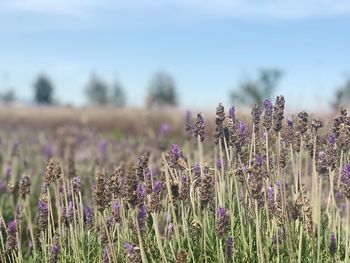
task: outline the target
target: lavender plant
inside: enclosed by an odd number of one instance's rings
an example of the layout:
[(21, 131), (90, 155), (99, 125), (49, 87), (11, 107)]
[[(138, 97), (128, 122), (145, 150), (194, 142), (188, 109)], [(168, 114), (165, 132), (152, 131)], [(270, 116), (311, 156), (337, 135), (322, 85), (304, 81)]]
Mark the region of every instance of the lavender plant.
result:
[[(332, 121), (320, 120), (318, 116), (302, 112), (285, 120), (285, 101), (283, 96), (278, 96), (274, 106), (271, 100), (264, 100), (262, 109), (256, 104), (249, 117), (231, 107), (226, 115), (223, 104), (219, 104), (212, 119), (209, 115), (199, 113), (193, 121), (190, 114), (186, 114), (185, 130), (173, 137), (173, 124), (154, 125), (155, 133), (149, 132), (142, 138), (128, 138), (118, 141), (99, 131), (65, 126), (60, 132), (44, 131), (45, 137), (31, 132), (11, 132), (1, 129), (0, 168), (0, 262), (209, 262), (350, 262), (350, 165), (349, 161), (350, 121), (345, 109)], [(159, 147), (159, 142), (167, 148)]]

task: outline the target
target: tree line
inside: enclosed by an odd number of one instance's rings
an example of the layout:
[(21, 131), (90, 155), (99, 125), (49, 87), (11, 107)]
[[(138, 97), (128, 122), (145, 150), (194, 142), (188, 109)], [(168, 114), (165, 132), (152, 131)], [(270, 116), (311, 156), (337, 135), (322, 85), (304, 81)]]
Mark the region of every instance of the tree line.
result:
[[(256, 78), (249, 78), (239, 84), (230, 94), (230, 99), (233, 104), (244, 104), (249, 105), (261, 103), (265, 98), (270, 98), (274, 97), (279, 84), (284, 75), (282, 71), (278, 69), (261, 69), (258, 73)], [(124, 107), (127, 102), (125, 90), (121, 83), (118, 80), (111, 84), (105, 81), (94, 73), (90, 78), (85, 88), (85, 94), (89, 105), (99, 106), (108, 105), (113, 105), (117, 107)], [(146, 105), (149, 109), (154, 106), (161, 106), (165, 105), (176, 106), (179, 101), (177, 93), (177, 86), (175, 80), (169, 73), (163, 72), (157, 72), (152, 78), (149, 84), (146, 100)], [(46, 74), (40, 74), (33, 83), (34, 95), (34, 102), (38, 104), (44, 104), (49, 105), (56, 104), (54, 97), (54, 86), (52, 81)], [(336, 109), (342, 107), (346, 107), (350, 105), (350, 78), (342, 85), (335, 89), (334, 97), (330, 102), (331, 108)], [(0, 101), (4, 103), (10, 103), (16, 100), (16, 95), (13, 89), (0, 93)]]

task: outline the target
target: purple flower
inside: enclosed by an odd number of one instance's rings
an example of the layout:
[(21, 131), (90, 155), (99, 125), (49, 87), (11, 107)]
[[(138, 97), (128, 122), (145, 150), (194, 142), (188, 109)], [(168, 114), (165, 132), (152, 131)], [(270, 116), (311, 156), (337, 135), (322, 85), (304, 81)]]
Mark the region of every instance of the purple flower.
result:
[(72, 222), (74, 218), (74, 210), (72, 201), (69, 201), (68, 206), (66, 210), (66, 216), (68, 223), (72, 223)]
[(139, 208), (138, 215), (137, 214), (138, 220), (138, 221), (140, 229), (143, 229), (144, 228), (144, 224), (147, 214), (146, 206), (143, 204), (141, 204)]
[(87, 206), (86, 206), (83, 211), (83, 215), (85, 224), (90, 228), (93, 226), (93, 212), (92, 208), (91, 208)]
[(45, 201), (40, 199), (38, 204), (39, 212), (39, 213), (46, 214), (48, 213), (48, 205)]
[(120, 210), (120, 204), (118, 200), (116, 199), (113, 204), (112, 208), (112, 212), (115, 222), (119, 223), (121, 221)]
[(81, 187), (81, 181), (79, 176), (75, 176), (77, 177), (73, 177), (72, 180), (73, 189), (75, 193), (78, 193), (80, 191)]
[(197, 119), (193, 127), (193, 133), (195, 138), (197, 138), (199, 137), (201, 142), (203, 142), (205, 138), (205, 131), (204, 133), (205, 126), (204, 119), (201, 114), (202, 113), (198, 113), (197, 115)]
[(231, 236), (229, 236), (226, 241), (226, 254), (228, 259), (230, 260), (232, 257), (234, 251), (233, 250), (233, 237)]
[(218, 237), (222, 237), (230, 230), (231, 224), (230, 212), (229, 210), (222, 207), (219, 207), (217, 211), (216, 229), (215, 230), (216, 234)]
[(335, 199), (341, 200), (343, 197), (343, 195), (341, 191), (337, 191), (335, 197), (337, 198)]
[(195, 164), (193, 168), (194, 178), (196, 187), (197, 186), (199, 186), (201, 179), (201, 170), (199, 164)]
[(318, 158), (322, 160), (324, 160), (326, 157), (326, 153), (324, 151), (320, 151), (318, 154)]
[(145, 172), (145, 176), (147, 180), (152, 180), (152, 175), (151, 170), (147, 167), (146, 171)]
[(327, 137), (327, 142), (330, 144), (334, 144), (336, 140), (336, 136), (333, 134), (329, 134)]
[(238, 132), (240, 135), (244, 135), (246, 132), (246, 126), (244, 122), (242, 121), (240, 121), (238, 125)]
[(336, 238), (334, 233), (333, 232), (330, 234), (330, 238), (329, 251), (331, 256), (333, 257), (336, 251)]
[(217, 211), (217, 215), (218, 219), (222, 218), (225, 214), (225, 208), (221, 207), (219, 207)]
[(195, 176), (197, 173), (200, 177), (200, 166), (197, 162), (197, 164), (195, 164), (193, 168)]
[(137, 196), (140, 201), (144, 200), (144, 198), (145, 198), (147, 194), (146, 190), (143, 186), (141, 182), (138, 182), (136, 190)]
[(287, 125), (288, 127), (292, 127), (293, 123), (293, 122), (291, 118), (288, 118), (287, 121)]
[(43, 146), (42, 151), (42, 152), (44, 156), (47, 160), (51, 159), (53, 155), (53, 148), (51, 144), (47, 144)]
[(147, 166), (145, 173), (145, 184), (146, 192), (147, 194), (151, 194), (152, 190), (152, 174), (149, 168)]
[(173, 144), (171, 148), (171, 155), (172, 153), (175, 157), (179, 158), (177, 157), (180, 157), (181, 153), (182, 153), (178, 145), (177, 144)]
[(17, 225), (15, 220), (13, 220), (9, 222), (7, 227), (7, 231), (11, 233), (15, 233), (16, 231), (16, 229)]
[(15, 156), (17, 154), (19, 147), (20, 143), (19, 145), (19, 142), (17, 142), (13, 144), (12, 151), (12, 156)]
[(106, 223), (107, 229), (111, 229), (113, 227), (114, 219), (113, 217), (108, 217), (106, 221)]
[(126, 250), (128, 255), (131, 255), (133, 253), (134, 249), (134, 247), (129, 243), (127, 241), (124, 245), (125, 250)]
[(222, 161), (218, 159), (216, 162), (216, 166), (218, 170), (219, 168), (219, 171), (222, 167)]
[(5, 178), (8, 180), (12, 177), (12, 167), (11, 163), (8, 163), (6, 166)]
[(166, 137), (168, 136), (170, 128), (170, 125), (166, 123), (162, 123), (160, 126), (160, 130), (161, 136)]
[(350, 164), (346, 164), (343, 169), (343, 174), (342, 179), (343, 181), (347, 181), (350, 180)]
[(39, 199), (38, 206), (39, 213), (38, 222), (39, 229), (42, 231), (44, 231), (47, 229), (48, 223), (48, 205), (46, 201), (47, 200)]
[(107, 141), (103, 139), (101, 139), (98, 144), (98, 150), (100, 162), (104, 162), (106, 160), (107, 156)]
[(204, 125), (204, 119), (201, 114), (202, 113), (198, 113), (197, 116), (197, 122), (204, 128), (205, 123)]
[(13, 220), (8, 223), (7, 232), (6, 245), (6, 249), (7, 251), (11, 251), (17, 247), (17, 238), (16, 234), (17, 230), (17, 225), (15, 220)]
[(273, 106), (271, 100), (269, 99), (265, 99), (263, 103), (266, 110), (267, 109), (269, 110), (272, 109)]
[(6, 249), (7, 251), (11, 251), (17, 248), (17, 237), (16, 233), (17, 231), (17, 227), (16, 220), (13, 220), (9, 222), (7, 226), (7, 232), (6, 245)]
[(232, 106), (229, 110), (229, 118), (233, 120), (235, 119), (235, 107)]
[(58, 262), (58, 258), (60, 251), (60, 247), (57, 241), (55, 241), (51, 246), (51, 252), (50, 263), (54, 263)]
[(153, 189), (154, 192), (158, 194), (162, 191), (163, 185), (161, 181), (157, 180), (154, 184)]
[(261, 167), (263, 164), (263, 159), (261, 155), (257, 154), (255, 157), (255, 161), (258, 167)]

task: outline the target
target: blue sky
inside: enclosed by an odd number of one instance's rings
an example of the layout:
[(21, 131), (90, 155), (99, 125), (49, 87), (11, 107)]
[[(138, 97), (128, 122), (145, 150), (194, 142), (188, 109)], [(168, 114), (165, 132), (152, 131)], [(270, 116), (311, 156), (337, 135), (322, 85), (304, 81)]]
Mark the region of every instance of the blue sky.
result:
[(0, 90), (14, 86), (19, 98), (26, 100), (32, 99), (32, 84), (36, 75), (41, 72), (48, 73), (55, 85), (55, 95), (60, 101), (81, 105), (86, 102), (83, 90), (91, 73), (95, 72), (111, 84), (116, 78), (122, 83), (126, 91), (129, 104), (139, 106), (143, 105), (149, 81), (157, 70), (166, 70), (176, 79), (181, 104), (185, 107), (213, 107), (220, 101), (229, 104), (229, 93), (242, 81), (250, 77), (254, 78), (260, 68), (278, 67), (286, 73), (276, 93), (285, 95), (290, 109), (324, 110), (336, 87), (342, 84), (350, 74), (350, 2), (346, 0), (305, 0), (301, 1), (283, 0), (161, 0), (121, 0), (117, 1), (107, 0), (0, 0)]

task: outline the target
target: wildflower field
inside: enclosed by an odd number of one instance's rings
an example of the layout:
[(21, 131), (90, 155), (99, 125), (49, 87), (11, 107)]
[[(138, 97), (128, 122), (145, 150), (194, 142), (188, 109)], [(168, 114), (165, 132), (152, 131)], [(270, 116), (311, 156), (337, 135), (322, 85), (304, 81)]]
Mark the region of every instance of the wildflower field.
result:
[(278, 96), (274, 102), (268, 100), (252, 107), (251, 115), (240, 112), (239, 108), (226, 108), (221, 104), (210, 114), (192, 112), (182, 113), (169, 111), (162, 114), (156, 112), (112, 115), (107, 118), (103, 111), (96, 115), (93, 123), (88, 115), (79, 119), (59, 118), (49, 114), (45, 123), (36, 116), (0, 116), (3, 121), (0, 130), (0, 262), (178, 262), (350, 262), (350, 166), (349, 162), (350, 134), (350, 118), (344, 108), (334, 117), (314, 116), (305, 112), (290, 115), (285, 112), (284, 96)]

